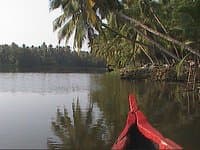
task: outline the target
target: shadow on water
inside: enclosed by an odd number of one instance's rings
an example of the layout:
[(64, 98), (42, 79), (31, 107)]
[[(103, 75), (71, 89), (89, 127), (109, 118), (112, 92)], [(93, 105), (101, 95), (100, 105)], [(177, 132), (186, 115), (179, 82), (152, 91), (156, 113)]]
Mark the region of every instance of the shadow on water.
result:
[(190, 92), (185, 92), (183, 84), (153, 82), (147, 81), (141, 81), (133, 82), (120, 80), (119, 77), (111, 75), (104, 75), (92, 78), (92, 84), (90, 84), (96, 88), (91, 88), (89, 99), (90, 104), (87, 110), (81, 109), (78, 100), (72, 104), (72, 116), (70, 116), (65, 108), (57, 110), (56, 119), (51, 122), (52, 129), (55, 135), (59, 139), (53, 138), (48, 138), (48, 147), (51, 149), (59, 148), (64, 149), (106, 149), (110, 149), (120, 132), (124, 126), (128, 110), (128, 102), (127, 98), (129, 93), (135, 93), (138, 101), (139, 106), (153, 126), (159, 130), (163, 135), (173, 140), (177, 143), (181, 145), (186, 149), (199, 149), (200, 145), (198, 139), (200, 139), (200, 96), (198, 93)]

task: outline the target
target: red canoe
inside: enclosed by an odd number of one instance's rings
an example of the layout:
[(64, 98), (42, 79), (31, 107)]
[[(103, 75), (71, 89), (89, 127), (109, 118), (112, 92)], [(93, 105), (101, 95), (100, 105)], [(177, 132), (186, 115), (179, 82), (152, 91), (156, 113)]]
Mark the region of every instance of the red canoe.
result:
[(147, 150), (151, 149), (160, 150), (166, 149), (167, 150), (182, 150), (183, 148), (175, 143), (171, 140), (166, 138), (154, 128), (153, 128), (144, 115), (138, 108), (135, 98), (133, 95), (129, 95), (129, 100), (130, 110), (128, 114), (126, 123), (125, 127), (121, 133), (117, 140), (114, 144), (112, 148), (112, 150), (116, 150), (135, 149), (142, 149)]

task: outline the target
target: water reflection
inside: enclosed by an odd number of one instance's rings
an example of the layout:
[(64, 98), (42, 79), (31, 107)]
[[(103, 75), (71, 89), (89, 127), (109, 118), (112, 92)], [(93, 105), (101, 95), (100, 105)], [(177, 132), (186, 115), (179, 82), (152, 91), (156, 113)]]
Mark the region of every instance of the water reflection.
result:
[[(91, 86), (96, 87), (90, 89), (90, 97), (89, 95), (90, 107), (86, 110), (82, 110), (78, 102), (72, 104), (73, 117), (69, 117), (66, 109), (62, 110), (58, 109), (55, 120), (52, 123), (52, 129), (59, 140), (55, 138), (48, 140), (48, 144), (49, 148), (55, 148), (56, 145), (66, 149), (109, 149), (119, 134), (125, 123), (126, 117), (128, 110), (128, 103), (127, 99), (129, 93), (135, 93), (138, 100), (138, 103), (140, 108), (148, 118), (151, 123), (167, 137), (172, 139), (186, 149), (199, 149), (200, 145), (198, 141), (200, 138), (200, 95), (194, 92), (185, 92), (183, 84), (168, 83), (164, 83), (144, 81), (131, 82), (119, 80), (119, 77), (114, 75), (104, 75), (100, 76), (92, 76)], [(93, 109), (95, 105), (97, 109)]]
[(0, 73), (0, 92), (10, 92), (14, 93), (18, 92), (29, 93), (38, 93), (42, 94), (47, 93), (60, 94), (71, 93), (79, 91), (82, 92), (91, 90), (90, 89), (90, 75), (92, 75), (93, 74), (85, 73), (80, 74), (78, 73), (67, 73), (69, 74), (63, 73), (14, 73)]
[(52, 122), (52, 129), (54, 133), (58, 138), (58, 139), (53, 138), (49, 138), (47, 144), (48, 142), (48, 148), (51, 149), (68, 149), (72, 150), (85, 149), (108, 149), (107, 144), (106, 137), (108, 136), (106, 130), (106, 126), (104, 125), (104, 121), (100, 116), (96, 121), (95, 119), (93, 109), (93, 104), (91, 103), (86, 111), (83, 111), (80, 106), (79, 101), (78, 99), (77, 101), (72, 103), (72, 106), (73, 116), (71, 119), (66, 108), (61, 109), (57, 109), (56, 119)]
[[(147, 116), (153, 125), (157, 128), (166, 136), (172, 139), (183, 146), (186, 149), (199, 149), (199, 142), (196, 140), (200, 138), (200, 132), (197, 126), (200, 127), (199, 121), (200, 117), (200, 94), (193, 92), (185, 92), (184, 85), (180, 84), (168, 83), (158, 83), (146, 82), (144, 87), (149, 87), (147, 91), (141, 86), (137, 86), (138, 94), (139, 104), (142, 110)], [(140, 91), (146, 91), (143, 93)]]
[[(56, 111), (56, 107), (65, 105), (66, 109), (70, 110), (72, 102), (74, 97), (80, 97), (80, 105), (82, 109), (86, 109), (89, 102), (88, 99), (91, 87), (91, 76), (96, 75), (83, 73), (83, 74), (74, 73), (66, 74), (30, 73), (0, 73), (0, 123), (1, 121), (0, 130), (0, 149), (47, 149), (47, 137), (51, 137), (53, 134), (50, 127), (51, 117), (53, 117)], [(69, 111), (69, 115), (73, 114)]]

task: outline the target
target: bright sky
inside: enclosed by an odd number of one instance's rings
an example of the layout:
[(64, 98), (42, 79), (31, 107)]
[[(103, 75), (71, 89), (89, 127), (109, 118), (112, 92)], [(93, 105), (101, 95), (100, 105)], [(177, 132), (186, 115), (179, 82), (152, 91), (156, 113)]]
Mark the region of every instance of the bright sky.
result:
[[(26, 44), (28, 46), (34, 45), (36, 46), (40, 45), (44, 42), (48, 44), (53, 44), (54, 46), (58, 44), (57, 36), (56, 33), (53, 33), (53, 28), (52, 23), (53, 21), (59, 13), (59, 11), (57, 11), (49, 12), (49, 0), (0, 0), (0, 44), (10, 44), (13, 42), (17, 43), (20, 47), (22, 44)], [(62, 44), (63, 45), (64, 41)]]

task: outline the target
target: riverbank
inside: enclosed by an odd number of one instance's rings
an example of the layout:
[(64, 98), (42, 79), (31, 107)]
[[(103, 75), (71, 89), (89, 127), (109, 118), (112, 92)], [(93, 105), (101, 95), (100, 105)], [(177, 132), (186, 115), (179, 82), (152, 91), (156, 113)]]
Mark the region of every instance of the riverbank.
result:
[(165, 65), (159, 65), (161, 66), (155, 65), (145, 65), (141, 67), (133, 67), (131, 66), (123, 68), (119, 70), (120, 78), (126, 80), (147, 80), (167, 82), (181, 82), (186, 84), (187, 90), (196, 90), (200, 92), (200, 67), (188, 66), (178, 67), (174, 65), (175, 66)]
[(198, 67), (186, 67), (178, 68), (177, 66), (163, 65), (158, 66), (158, 65), (145, 65), (141, 67), (131, 67), (131, 66), (120, 69), (120, 73), (121, 79), (137, 80), (138, 79), (149, 79), (159, 81), (169, 81), (186, 82), (191, 81), (192, 83), (192, 79), (197, 82), (200, 82), (200, 68)]

